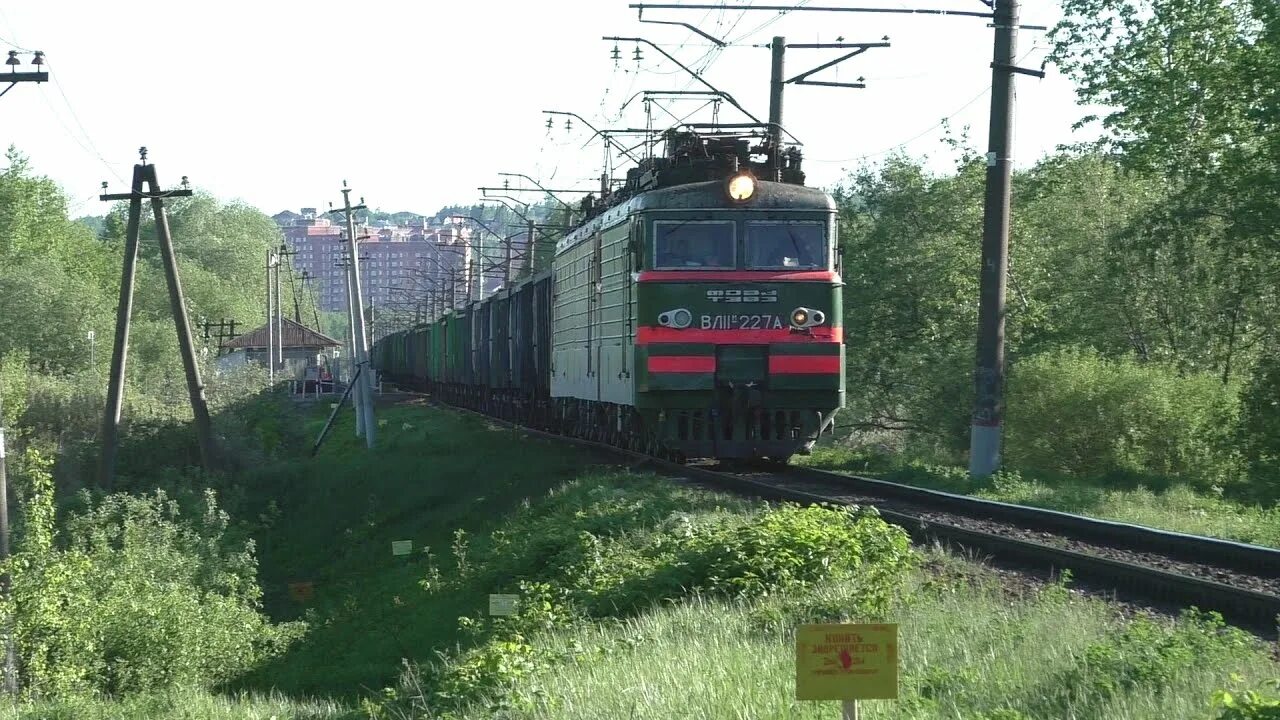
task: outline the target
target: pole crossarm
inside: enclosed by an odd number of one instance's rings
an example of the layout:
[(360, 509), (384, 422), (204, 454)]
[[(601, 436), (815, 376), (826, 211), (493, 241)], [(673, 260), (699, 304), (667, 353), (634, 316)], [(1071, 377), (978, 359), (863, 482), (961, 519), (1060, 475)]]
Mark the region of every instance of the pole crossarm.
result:
[(528, 211), (528, 204), (515, 199), (509, 196), (501, 195), (490, 196), (486, 194), (482, 196), (481, 200), (496, 200), (509, 210), (518, 216), (522, 220), (526, 222), (532, 221), (522, 212), (514, 207), (502, 198), (506, 198), (524, 207), (524, 211)]
[(833, 60), (784, 81), (785, 84), (801, 84), (859, 88), (864, 88), (865, 84), (860, 81), (856, 83), (843, 83), (827, 81), (810, 81), (806, 79), (819, 72), (862, 54), (873, 48), (890, 47), (890, 43), (886, 41), (882, 42), (870, 43), (844, 43), (822, 44), (818, 43), (799, 45), (790, 44), (786, 45), (786, 49), (801, 48), (854, 48), (854, 50)]
[(720, 94), (724, 99), (745, 115), (758, 124), (764, 124), (761, 120), (745, 109), (732, 95), (717, 88), (707, 81), (698, 73), (685, 65), (654, 43), (644, 38), (634, 37), (605, 36), (601, 39), (608, 41), (644, 43), (674, 63), (692, 77), (710, 90)]
[(0, 73), (0, 81), (13, 83), (24, 82), (46, 82), (50, 79), (48, 72), (13, 72), (6, 74)]
[(643, 19), (643, 10), (641, 10), (638, 19), (640, 23), (671, 25), (684, 27), (691, 31), (708, 40), (717, 46), (722, 48), (728, 45), (724, 40), (717, 38), (689, 23), (679, 21)]
[(656, 4), (634, 3), (627, 6), (641, 12), (645, 9), (684, 10), (719, 10), (742, 11), (798, 12), (802, 11), (864, 13), (905, 14), (993, 18), (994, 14), (989, 12), (966, 11), (937, 9), (907, 8), (811, 6), (779, 5), (744, 5), (706, 4)]
[(127, 193), (103, 194), (98, 197), (102, 201), (109, 201), (155, 199), (164, 199), (174, 197), (188, 197), (193, 195), (193, 191), (186, 189), (177, 190), (144, 192), (139, 191)]
[(993, 70), (999, 70), (1036, 77), (1043, 80), (1047, 74), (1043, 71), (1025, 68), (1009, 64), (992, 62), (990, 66)]
[(482, 186), (476, 188), (486, 193), (492, 191), (515, 192), (542, 192), (551, 195), (555, 193), (591, 193), (595, 190), (579, 189), (548, 189), (540, 187), (530, 188), (502, 187), (486, 187)]
[(639, 163), (639, 159), (634, 156), (624, 147), (611, 138), (608, 131), (602, 131), (596, 128), (578, 114), (572, 112), (552, 110), (543, 110), (543, 114), (569, 116), (577, 119), (593, 131), (594, 135), (600, 136), (609, 144), (613, 146), (633, 161)]

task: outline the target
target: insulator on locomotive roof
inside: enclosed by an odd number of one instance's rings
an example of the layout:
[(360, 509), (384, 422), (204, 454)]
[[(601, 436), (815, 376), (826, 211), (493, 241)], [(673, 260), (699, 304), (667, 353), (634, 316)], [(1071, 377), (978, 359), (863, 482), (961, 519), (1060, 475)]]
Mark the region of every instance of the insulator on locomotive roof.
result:
[(571, 120), (570, 118), (566, 118), (565, 122), (564, 129), (567, 132), (571, 131), (572, 127)]
[(616, 66), (620, 60), (621, 56), (619, 45), (615, 44), (612, 49), (611, 54), (611, 58), (615, 63)]
[(546, 121), (546, 128), (549, 132), (553, 127), (553, 118), (549, 117), (548, 117)]
[(641, 62), (643, 58), (643, 54), (641, 49), (638, 44), (634, 49), (634, 53), (633, 54), (635, 62), (637, 63)]

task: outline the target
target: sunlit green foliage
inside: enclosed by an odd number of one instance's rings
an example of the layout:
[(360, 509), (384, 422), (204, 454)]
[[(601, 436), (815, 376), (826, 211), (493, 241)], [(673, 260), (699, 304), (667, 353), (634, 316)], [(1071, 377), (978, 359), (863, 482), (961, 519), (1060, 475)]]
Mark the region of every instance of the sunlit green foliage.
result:
[(260, 596), (252, 544), (238, 546), (227, 537), (229, 518), (218, 507), (212, 494), (206, 495), (203, 515), (187, 519), (163, 493), (141, 498), (120, 494), (93, 501), (86, 495), (61, 529), (55, 521), (53, 486), (46, 459), (29, 449), (15, 472), (22, 510), (18, 547), (6, 567), (13, 577), (13, 599), (0, 606), (4, 622), (14, 628), (23, 694), (33, 697), (86, 693), (132, 693), (193, 686), (208, 687), (235, 677), (275, 653), (300, 633), (301, 626), (273, 626), (259, 611)]

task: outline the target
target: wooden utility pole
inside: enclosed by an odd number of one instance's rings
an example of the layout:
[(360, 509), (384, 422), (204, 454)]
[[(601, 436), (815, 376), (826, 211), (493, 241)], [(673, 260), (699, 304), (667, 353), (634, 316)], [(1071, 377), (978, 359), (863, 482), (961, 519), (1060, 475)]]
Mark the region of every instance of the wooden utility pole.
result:
[(113, 487), (123, 395), (129, 331), (137, 258), (142, 200), (150, 199), (168, 288), (169, 299), (179, 343), (200, 451), (202, 465), (208, 470), (217, 463), (216, 448), (204, 388), (197, 363), (173, 246), (163, 202), (165, 198), (191, 196), (184, 176), (183, 189), (165, 191), (160, 188), (154, 165), (148, 165), (146, 147), (140, 149), (141, 162), (134, 167), (132, 187), (129, 193), (100, 195), (100, 201), (130, 200), (122, 277), (106, 409), (104, 415), (99, 479), (102, 487), (109, 490)]
[[(224, 342), (237, 336), (236, 325), (239, 323), (235, 320), (222, 319), (216, 323), (209, 321), (203, 323), (203, 339), (208, 340), (215, 339), (218, 347), (218, 354), (221, 355)], [(212, 330), (216, 326), (216, 331)]]

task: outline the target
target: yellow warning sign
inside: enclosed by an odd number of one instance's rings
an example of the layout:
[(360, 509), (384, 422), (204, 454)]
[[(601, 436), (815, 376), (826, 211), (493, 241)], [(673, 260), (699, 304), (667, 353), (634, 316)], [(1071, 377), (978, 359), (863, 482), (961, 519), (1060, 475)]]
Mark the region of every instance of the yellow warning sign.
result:
[(796, 636), (796, 695), (798, 700), (896, 699), (898, 695), (898, 645), (896, 624), (818, 624), (798, 626)]

